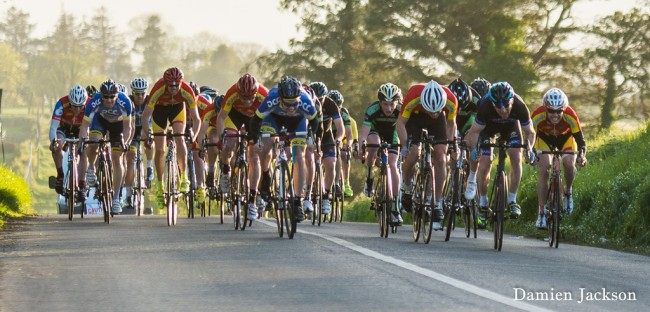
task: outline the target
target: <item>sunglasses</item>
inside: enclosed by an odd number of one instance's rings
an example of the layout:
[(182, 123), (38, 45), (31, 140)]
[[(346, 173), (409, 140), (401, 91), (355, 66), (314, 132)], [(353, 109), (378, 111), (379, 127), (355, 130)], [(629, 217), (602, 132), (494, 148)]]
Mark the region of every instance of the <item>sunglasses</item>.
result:
[(133, 92), (133, 95), (136, 96), (144, 96), (145, 94), (145, 92)]
[(547, 109), (547, 113), (549, 114), (553, 114), (558, 115), (564, 112), (562, 111), (564, 110), (557, 110)]
[(506, 109), (510, 107), (510, 102), (509, 100), (507, 101), (500, 101), (493, 103), (494, 107), (499, 108), (506, 108)]
[(117, 96), (115, 95), (103, 95), (103, 97), (102, 95), (103, 99), (113, 99)]

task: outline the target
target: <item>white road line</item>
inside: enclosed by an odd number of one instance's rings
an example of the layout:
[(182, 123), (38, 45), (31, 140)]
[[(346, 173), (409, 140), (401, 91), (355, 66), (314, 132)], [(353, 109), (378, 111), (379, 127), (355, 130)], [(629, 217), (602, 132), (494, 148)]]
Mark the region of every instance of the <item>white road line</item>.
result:
[[(366, 248), (357, 245), (348, 241), (324, 234), (307, 231), (298, 228), (297, 232), (322, 238), (349, 249), (384, 262), (389, 263), (422, 275), (444, 283), (461, 290), (466, 291), (493, 301), (501, 303), (515, 308), (527, 311), (553, 311), (526, 303), (521, 301), (517, 301), (513, 299), (491, 291), (436, 272), (389, 256), (384, 255)], [(277, 227), (276, 223), (263, 220), (256, 220), (259, 222), (272, 227)]]

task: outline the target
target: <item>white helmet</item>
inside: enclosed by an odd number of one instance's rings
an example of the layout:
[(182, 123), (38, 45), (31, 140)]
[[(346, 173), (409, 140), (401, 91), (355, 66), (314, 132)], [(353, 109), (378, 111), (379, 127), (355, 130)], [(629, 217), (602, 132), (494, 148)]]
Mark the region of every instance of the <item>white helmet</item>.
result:
[(148, 83), (145, 79), (141, 77), (137, 77), (132, 80), (130, 85), (133, 92), (134, 91), (138, 91), (142, 92), (147, 90), (146, 89), (148, 88)]
[(546, 92), (543, 97), (543, 103), (546, 108), (554, 110), (565, 110), (568, 105), (568, 98), (564, 92), (558, 88), (552, 88)]
[(446, 106), (447, 96), (445, 91), (438, 83), (432, 80), (427, 83), (422, 92), (420, 96), (420, 100), (424, 109), (427, 111), (435, 113), (436, 112), (440, 112)]
[(74, 106), (81, 106), (85, 105), (88, 98), (88, 95), (86, 90), (83, 86), (79, 85), (77, 85), (70, 89), (68, 97), (70, 104)]

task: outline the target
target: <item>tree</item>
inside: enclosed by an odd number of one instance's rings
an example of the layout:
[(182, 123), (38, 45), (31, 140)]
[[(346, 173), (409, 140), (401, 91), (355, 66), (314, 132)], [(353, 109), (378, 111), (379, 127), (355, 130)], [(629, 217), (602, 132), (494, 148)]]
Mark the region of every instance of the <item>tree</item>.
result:
[(82, 32), (93, 39), (90, 47), (87, 52), (97, 55), (96, 64), (100, 65), (97, 69), (102, 76), (108, 78), (118, 81), (126, 82), (133, 78), (130, 63), (130, 58), (127, 53), (126, 44), (120, 40), (123, 37), (110, 22), (109, 16), (106, 15), (107, 10), (102, 6), (95, 12), (98, 12), (91, 20), (89, 24), (84, 25)]
[[(598, 92), (603, 101), (601, 108), (600, 126), (601, 130), (609, 129), (616, 118), (614, 113), (617, 99), (630, 91), (633, 86), (642, 89), (647, 89), (649, 80), (650, 50), (648, 43), (650, 39), (650, 15), (643, 13), (637, 8), (626, 14), (617, 12), (600, 20), (597, 24), (590, 28), (590, 33), (596, 36), (599, 41), (596, 47), (587, 51), (585, 58), (585, 64), (592, 67), (593, 72), (602, 74), (600, 81), (601, 87)], [(596, 74), (591, 77), (598, 77)]]
[(34, 30), (35, 24), (29, 23), (29, 14), (16, 8), (12, 5), (6, 13), (5, 23), (0, 22), (0, 32), (3, 36), (4, 40), (13, 48), (13, 50), (22, 55), (26, 55), (33, 43), (33, 39), (31, 38), (31, 34)]
[(3, 89), (2, 100), (4, 104), (4, 108), (15, 105), (21, 105), (25, 104), (22, 95), (16, 90), (21, 90), (21, 86), (25, 84), (25, 66), (20, 54), (13, 50), (9, 44), (0, 41), (0, 55), (3, 55), (0, 59), (0, 85)]
[(133, 50), (142, 54), (142, 61), (140, 68), (141, 75), (153, 80), (161, 76), (166, 67), (169, 57), (167, 33), (162, 30), (161, 23), (161, 17), (155, 14), (147, 17), (143, 32), (135, 39)]

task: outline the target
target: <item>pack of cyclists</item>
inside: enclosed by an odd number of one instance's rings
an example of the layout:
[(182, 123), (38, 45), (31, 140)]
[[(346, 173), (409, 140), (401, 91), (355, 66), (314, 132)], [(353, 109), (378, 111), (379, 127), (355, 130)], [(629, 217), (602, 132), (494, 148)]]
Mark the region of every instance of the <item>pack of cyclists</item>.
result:
[[(112, 214), (122, 213), (121, 191), (124, 186), (125, 207), (130, 208), (133, 189), (135, 152), (143, 142), (146, 159), (146, 187), (155, 185), (158, 209), (165, 205), (163, 179), (167, 136), (157, 134), (170, 132), (187, 136), (174, 136), (180, 175), (179, 192), (187, 193), (190, 187), (187, 165), (194, 165), (197, 203), (206, 201), (206, 187), (216, 187), (228, 193), (232, 165), (237, 147), (237, 134), (246, 138), (245, 152), (248, 163), (248, 220), (255, 220), (262, 214), (270, 195), (273, 138), (261, 133), (274, 134), (284, 130), (292, 135), (289, 144), (297, 221), (303, 220), (305, 213), (313, 213), (312, 192), (315, 160), (320, 161), (323, 171), (322, 214), (330, 214), (329, 192), (344, 192), (348, 197), (353, 195), (349, 174), (351, 156), (365, 163), (366, 173), (364, 195), (372, 199), (379, 144), (386, 143), (389, 187), (393, 226), (400, 226), (403, 222), (402, 213), (411, 213), (413, 204), (414, 172), (421, 155), (421, 134), (425, 129), (432, 141), (431, 164), (434, 178), (425, 199), (434, 229), (441, 230), (444, 218), (444, 188), (450, 161), (457, 159), (460, 151), (458, 141), (468, 147), (468, 171), (464, 196), (466, 200), (478, 199), (478, 226), (485, 229), (489, 212), (488, 187), (493, 157), (493, 150), (482, 145), (497, 136), (511, 144), (522, 144), (529, 148), (507, 148), (510, 164), (507, 200), (509, 218), (516, 218), (522, 213), (517, 198), (523, 159), (539, 168), (537, 188), (539, 215), (535, 224), (540, 229), (546, 228), (545, 210), (551, 155), (533, 152), (555, 149), (576, 153), (563, 155), (565, 208), (569, 214), (573, 209), (572, 187), (577, 165), (586, 166), (586, 145), (577, 113), (570, 107), (567, 95), (560, 88), (551, 88), (545, 93), (539, 106), (531, 113), (525, 103), (507, 81), (492, 83), (480, 77), (468, 83), (459, 78), (445, 85), (434, 80), (413, 84), (405, 93), (395, 84), (387, 82), (378, 87), (377, 96), (366, 109), (363, 124), (357, 134), (356, 123), (345, 106), (343, 94), (337, 90), (329, 90), (323, 82), (304, 83), (292, 76), (282, 77), (274, 87), (266, 88), (253, 75), (244, 74), (222, 95), (214, 88), (187, 81), (181, 68), (169, 67), (151, 87), (146, 79), (137, 76), (129, 84), (131, 92), (127, 95), (127, 87), (112, 80), (105, 80), (99, 87), (76, 85), (55, 104), (49, 132), (50, 148), (56, 167), (56, 193), (62, 193), (64, 175), (62, 166), (64, 138), (75, 137), (85, 141), (103, 138), (110, 142), (113, 186)], [(88, 145), (78, 159), (79, 187), (85, 190), (96, 183), (94, 164), (99, 152), (97, 146)], [(194, 164), (187, 164), (187, 150), (193, 153)], [(334, 183), (337, 175), (342, 175), (342, 184)]]

